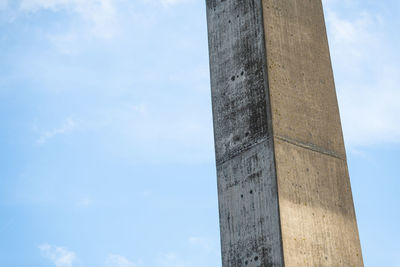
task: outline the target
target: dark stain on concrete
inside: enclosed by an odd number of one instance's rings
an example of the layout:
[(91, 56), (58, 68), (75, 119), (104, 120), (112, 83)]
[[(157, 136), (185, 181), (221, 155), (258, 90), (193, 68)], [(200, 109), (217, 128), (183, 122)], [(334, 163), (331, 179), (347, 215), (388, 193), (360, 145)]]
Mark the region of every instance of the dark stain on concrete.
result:
[(274, 267), (283, 266), (283, 258), (279, 216), (276, 178), (270, 113), (267, 83), (266, 58), (261, 0), (206, 0), (207, 10), (213, 114), (217, 169), (223, 267)]

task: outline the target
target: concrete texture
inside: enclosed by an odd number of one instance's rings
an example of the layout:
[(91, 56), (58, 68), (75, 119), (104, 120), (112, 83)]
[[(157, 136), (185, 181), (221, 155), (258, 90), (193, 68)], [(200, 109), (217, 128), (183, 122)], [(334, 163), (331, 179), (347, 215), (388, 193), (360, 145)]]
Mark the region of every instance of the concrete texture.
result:
[(274, 142), (283, 246), (285, 266), (363, 266), (360, 245), (347, 167), (343, 138), (330, 58), (322, 7), (320, 0), (262, 0), (265, 33), (270, 99), (274, 137)]
[(234, 1), (207, 1), (207, 7), (210, 53), (211, 80), (217, 169), (221, 234), (223, 266), (283, 266), (283, 260), (278, 205), (278, 200), (273, 150), (271, 121), (270, 114), (267, 110), (268, 95), (266, 73), (266, 63), (261, 1)]
[(211, 80), (219, 201), (223, 266), (363, 266), (361, 251), (348, 173), (343, 139), (330, 59), (321, 0), (207, 0)]

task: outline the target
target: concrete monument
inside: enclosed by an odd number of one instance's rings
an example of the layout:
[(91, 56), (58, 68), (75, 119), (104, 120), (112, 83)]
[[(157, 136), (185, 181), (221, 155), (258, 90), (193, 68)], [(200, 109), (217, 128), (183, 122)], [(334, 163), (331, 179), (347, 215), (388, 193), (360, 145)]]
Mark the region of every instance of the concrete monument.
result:
[(344, 145), (321, 0), (206, 0), (208, 27), (213, 111), (219, 202), (223, 267), (322, 266), (363, 266), (360, 244), (348, 172)]

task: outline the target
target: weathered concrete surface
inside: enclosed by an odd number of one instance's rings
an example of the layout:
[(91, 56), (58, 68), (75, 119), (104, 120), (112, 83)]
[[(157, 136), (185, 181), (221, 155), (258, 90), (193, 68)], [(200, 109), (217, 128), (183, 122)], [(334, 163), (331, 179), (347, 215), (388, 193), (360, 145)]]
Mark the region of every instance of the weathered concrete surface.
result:
[(348, 173), (343, 139), (323, 14), (321, 0), (262, 0), (263, 10), (269, 83), (270, 101), (272, 117), (282, 236), (285, 266), (363, 266), (360, 245)]
[(283, 266), (283, 262), (280, 229), (275, 169), (274, 162), (270, 113), (267, 109), (268, 95), (266, 73), (265, 48), (261, 1), (250, 1), (232, 0), (226, 1), (208, 0), (207, 5), (212, 95), (217, 170), (223, 266), (237, 267), (242, 266)]
[(363, 266), (338, 109), (321, 2), (316, 0), (207, 0), (211, 79), (221, 232), (223, 267), (254, 266)]
[(288, 142), (275, 139), (280, 209), (285, 266), (363, 266), (354, 213), (346, 163), (342, 160), (310, 149), (304, 149)]

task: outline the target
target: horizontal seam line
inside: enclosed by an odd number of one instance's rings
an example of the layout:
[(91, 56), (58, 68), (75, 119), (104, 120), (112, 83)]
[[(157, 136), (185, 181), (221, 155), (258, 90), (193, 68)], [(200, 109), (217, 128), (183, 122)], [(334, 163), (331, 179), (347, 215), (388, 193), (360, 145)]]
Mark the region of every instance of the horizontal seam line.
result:
[(229, 155), (226, 156), (221, 159), (216, 161), (216, 165), (219, 166), (225, 163), (238, 156), (242, 153), (247, 151), (254, 147), (267, 141), (271, 139), (271, 137), (264, 137), (252, 144), (236, 151), (235, 151)]
[(321, 153), (327, 155), (341, 160), (345, 160), (346, 159), (340, 156), (336, 153), (335, 152), (324, 149), (321, 148), (315, 145), (311, 144), (304, 143), (294, 140), (281, 136), (276, 136), (274, 137), (280, 140), (291, 144), (299, 147), (311, 150), (315, 152)]

